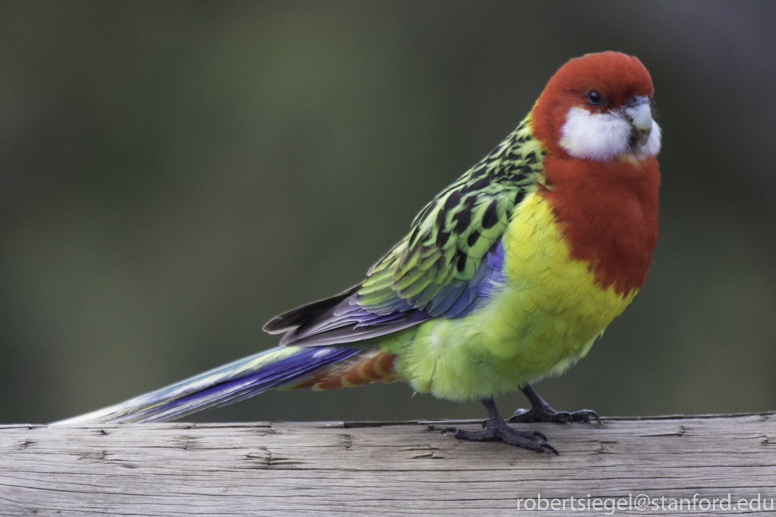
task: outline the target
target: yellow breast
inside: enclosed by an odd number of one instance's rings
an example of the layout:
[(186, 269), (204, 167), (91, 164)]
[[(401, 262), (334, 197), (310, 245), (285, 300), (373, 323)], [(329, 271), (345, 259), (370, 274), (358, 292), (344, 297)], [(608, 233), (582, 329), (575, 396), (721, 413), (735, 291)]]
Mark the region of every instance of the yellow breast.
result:
[(615, 293), (613, 288), (602, 289), (595, 281), (591, 264), (572, 259), (561, 229), (556, 223), (548, 201), (539, 193), (533, 193), (516, 209), (503, 239), (505, 251), (505, 281), (488, 302), (463, 318), (446, 320), (442, 319), (425, 322), (395, 341), (391, 349), (400, 353), (396, 368), (417, 390), (452, 399), (480, 398), (516, 390), (524, 383), (534, 381), (549, 374), (559, 373), (585, 355), (595, 339), (616, 316), (620, 314), (636, 295), (635, 290), (624, 296)]
[(488, 343), (492, 353), (506, 356), (521, 355), (543, 372), (557, 368), (570, 358), (577, 358), (587, 352), (591, 343), (617, 315), (623, 311), (636, 295), (635, 290), (624, 296), (616, 293), (612, 287), (604, 289), (596, 283), (592, 264), (571, 258), (569, 246), (556, 222), (548, 202), (540, 193), (536, 193), (517, 209), (504, 236), (506, 286), (487, 308), (491, 321)]

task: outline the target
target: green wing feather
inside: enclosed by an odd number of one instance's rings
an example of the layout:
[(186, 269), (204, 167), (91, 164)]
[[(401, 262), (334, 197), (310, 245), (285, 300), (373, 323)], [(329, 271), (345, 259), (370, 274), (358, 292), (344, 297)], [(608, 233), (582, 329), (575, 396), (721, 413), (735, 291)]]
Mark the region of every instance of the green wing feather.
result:
[(368, 271), (368, 277), (358, 292), (360, 304), (376, 309), (395, 296), (408, 301), (416, 308), (423, 308), (448, 285), (455, 281), (470, 281), (474, 279), (484, 257), (500, 239), (507, 226), (514, 207), (522, 201), (527, 193), (535, 191), (537, 183), (542, 181), (541, 154), (540, 144), (532, 138), (525, 121), (488, 155), (438, 195), (416, 216), (410, 233)]
[(544, 180), (541, 145), (531, 135), (528, 118), (521, 125), (484, 158), (426, 205), (413, 221), (410, 232), (370, 269), (364, 282), (334, 297), (309, 304), (277, 316), (265, 325), (265, 330), (271, 333), (288, 332), (280, 342), (287, 345), (314, 346), (354, 342), (390, 333), (438, 316), (456, 317), (476, 301), (479, 286), (494, 272), (486, 257), (494, 253), (509, 222), (513, 209)]

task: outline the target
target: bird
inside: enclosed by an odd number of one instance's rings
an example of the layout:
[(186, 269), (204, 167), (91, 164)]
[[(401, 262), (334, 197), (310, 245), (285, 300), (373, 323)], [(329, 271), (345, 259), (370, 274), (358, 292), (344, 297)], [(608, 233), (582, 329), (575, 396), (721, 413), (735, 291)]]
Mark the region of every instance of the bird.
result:
[[(53, 425), (170, 421), (210, 407), (224, 406), (273, 388), (322, 390), (394, 381), (406, 381), (414, 391), (453, 401), (480, 400), (489, 414), (481, 430), (442, 429), (463, 441), (497, 441), (534, 451), (559, 454), (544, 434), (508, 425), (517, 422), (601, 422), (597, 412), (585, 409), (572, 412), (554, 410), (531, 386), (540, 379), (560, 374), (584, 356), (614, 318), (627, 307), (644, 284), (658, 239), (661, 129), (653, 118), (653, 83), (649, 72), (637, 57), (609, 50), (569, 60), (552, 76), (526, 117), (500, 144), (424, 206), (411, 223), (409, 232), (366, 272), (364, 281), (334, 296), (295, 308), (271, 319), (263, 328), (269, 334), (283, 334), (277, 346), (95, 412), (58, 421)], [(522, 390), (531, 405), (505, 421), (493, 400), (497, 395)]]

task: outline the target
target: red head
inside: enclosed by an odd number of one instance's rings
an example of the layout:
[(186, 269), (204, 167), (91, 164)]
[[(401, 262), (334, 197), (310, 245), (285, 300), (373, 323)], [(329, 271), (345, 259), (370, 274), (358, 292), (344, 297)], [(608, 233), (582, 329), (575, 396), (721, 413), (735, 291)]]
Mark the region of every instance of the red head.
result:
[(651, 117), (650, 101), (653, 93), (653, 87), (650, 73), (636, 57), (609, 51), (572, 59), (562, 66), (550, 80), (532, 111), (533, 119), (532, 126), (536, 137), (544, 143), (549, 152), (602, 161), (625, 155), (630, 155), (640, 158), (650, 155), (656, 155), (660, 147), (660, 130)]

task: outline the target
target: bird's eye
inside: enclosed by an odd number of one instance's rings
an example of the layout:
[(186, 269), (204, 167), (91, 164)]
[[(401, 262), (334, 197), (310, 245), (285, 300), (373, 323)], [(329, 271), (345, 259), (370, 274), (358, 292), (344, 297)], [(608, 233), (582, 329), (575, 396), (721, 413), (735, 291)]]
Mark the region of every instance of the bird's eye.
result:
[(590, 90), (592, 91), (588, 92), (587, 97), (590, 103), (594, 105), (599, 105), (602, 101), (602, 97), (600, 93), (595, 90)]

